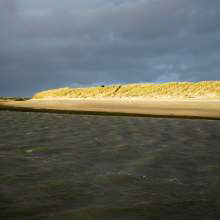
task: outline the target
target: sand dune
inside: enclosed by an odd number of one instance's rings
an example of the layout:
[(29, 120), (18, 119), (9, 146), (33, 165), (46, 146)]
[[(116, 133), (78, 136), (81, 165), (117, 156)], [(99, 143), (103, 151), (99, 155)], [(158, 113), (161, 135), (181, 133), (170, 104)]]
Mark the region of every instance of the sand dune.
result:
[(53, 112), (89, 114), (118, 115), (130, 115), (162, 117), (174, 117), (197, 118), (201, 118), (220, 119), (220, 81), (211, 81), (209, 82), (203, 82), (193, 83), (189, 82), (154, 84), (140, 84), (114, 85), (101, 87), (85, 88), (66, 88), (54, 89), (37, 93), (31, 100), (21, 101), (2, 100), (0, 103), (0, 109), (5, 110), (30, 111)]
[(123, 98), (127, 97), (131, 98), (132, 97), (143, 97), (148, 98), (167, 97), (189, 98), (198, 97), (220, 97), (220, 81), (208, 81), (204, 82), (199, 82), (195, 83), (189, 82), (178, 82), (155, 84), (151, 83), (145, 84), (137, 84), (115, 85), (106, 86), (102, 87), (100, 86), (88, 88), (66, 88), (52, 89), (47, 91), (43, 91), (38, 93), (34, 96), (35, 99), (54, 98), (58, 98), (62, 97), (69, 98), (86, 98), (115, 97), (119, 98), (123, 97)]

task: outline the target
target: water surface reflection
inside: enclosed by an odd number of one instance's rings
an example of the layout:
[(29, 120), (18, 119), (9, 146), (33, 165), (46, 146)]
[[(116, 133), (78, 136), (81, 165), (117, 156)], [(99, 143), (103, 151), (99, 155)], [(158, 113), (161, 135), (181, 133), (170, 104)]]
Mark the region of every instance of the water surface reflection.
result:
[(87, 220), (118, 219), (122, 220), (157, 219), (201, 219), (219, 219), (220, 209), (220, 121), (202, 120), (146, 118), (136, 117), (86, 116), (57, 114), (6, 112), (0, 112), (0, 219), (29, 219), (51, 219), (55, 220), (66, 219)]

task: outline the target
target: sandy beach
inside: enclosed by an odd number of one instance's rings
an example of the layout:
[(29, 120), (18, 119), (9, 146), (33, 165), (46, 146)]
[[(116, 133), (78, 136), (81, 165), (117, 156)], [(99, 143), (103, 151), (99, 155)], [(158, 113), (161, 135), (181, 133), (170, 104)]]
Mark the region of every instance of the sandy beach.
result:
[(33, 99), (25, 101), (6, 101), (4, 100), (0, 101), (0, 109), (3, 110), (29, 111), (66, 113), (87, 114), (114, 115), (148, 116), (157, 117), (172, 117), (195, 118), (220, 119), (220, 99), (203, 97), (197, 98), (171, 98), (167, 97), (161, 98), (74, 98), (69, 99), (67, 98), (59, 98), (37, 99)]

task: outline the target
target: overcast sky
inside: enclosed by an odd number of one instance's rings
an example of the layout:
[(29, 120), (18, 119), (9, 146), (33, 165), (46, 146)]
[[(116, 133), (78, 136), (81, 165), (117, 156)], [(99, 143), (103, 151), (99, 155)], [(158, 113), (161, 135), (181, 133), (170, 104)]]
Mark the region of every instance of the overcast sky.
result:
[(29, 96), (37, 91), (52, 88), (71, 86), (89, 86), (97, 84), (140, 82), (194, 81), (209, 80), (220, 80), (220, 0), (82, 0), (0, 0), (0, 96)]

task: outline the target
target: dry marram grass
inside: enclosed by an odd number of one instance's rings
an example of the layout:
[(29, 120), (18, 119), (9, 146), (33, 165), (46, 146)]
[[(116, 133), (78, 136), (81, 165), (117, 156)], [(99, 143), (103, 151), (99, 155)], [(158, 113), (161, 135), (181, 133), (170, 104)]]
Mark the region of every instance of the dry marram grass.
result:
[(202, 82), (195, 82), (197, 83), (189, 82), (176, 82), (156, 84), (152, 83), (144, 84), (137, 84), (115, 85), (111, 85), (103, 87), (100, 86), (87, 88), (66, 88), (52, 89), (47, 91), (43, 91), (38, 93), (33, 96), (34, 99), (53, 98), (87, 98), (110, 97), (196, 97), (207, 96), (220, 97), (220, 81), (206, 81)]

